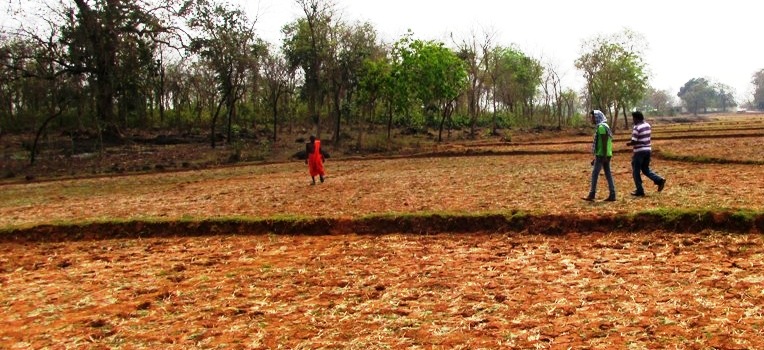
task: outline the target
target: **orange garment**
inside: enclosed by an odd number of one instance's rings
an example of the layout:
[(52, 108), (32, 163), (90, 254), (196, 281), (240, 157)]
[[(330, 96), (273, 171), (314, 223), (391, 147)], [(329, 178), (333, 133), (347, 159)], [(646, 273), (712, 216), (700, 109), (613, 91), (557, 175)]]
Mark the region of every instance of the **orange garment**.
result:
[(323, 164), (324, 158), (320, 151), (320, 140), (316, 139), (314, 142), (313, 152), (308, 155), (308, 162), (309, 172), (312, 177), (319, 175), (324, 176), (325, 174)]

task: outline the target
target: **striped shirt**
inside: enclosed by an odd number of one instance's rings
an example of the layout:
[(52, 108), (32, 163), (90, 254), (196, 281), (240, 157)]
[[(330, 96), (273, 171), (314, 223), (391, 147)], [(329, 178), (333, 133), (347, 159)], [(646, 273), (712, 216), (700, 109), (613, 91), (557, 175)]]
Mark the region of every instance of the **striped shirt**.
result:
[(651, 151), (651, 127), (648, 123), (643, 121), (642, 123), (637, 124), (633, 126), (632, 136), (631, 139), (633, 147), (634, 152)]

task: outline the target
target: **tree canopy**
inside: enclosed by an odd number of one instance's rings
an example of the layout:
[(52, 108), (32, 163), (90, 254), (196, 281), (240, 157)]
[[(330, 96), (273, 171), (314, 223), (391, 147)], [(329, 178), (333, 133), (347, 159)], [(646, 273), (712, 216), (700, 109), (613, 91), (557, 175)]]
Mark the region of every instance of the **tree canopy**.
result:
[(626, 30), (620, 33), (609, 36), (599, 36), (584, 42), (582, 49), (583, 53), (575, 62), (576, 67), (584, 73), (589, 109), (599, 109), (608, 111), (612, 118), (613, 128), (618, 120), (619, 111), (623, 111), (624, 119), (627, 123), (626, 111), (637, 104), (644, 96), (649, 85), (646, 70), (646, 66), (640, 52), (646, 45), (641, 37), (633, 32)]
[(752, 83), (754, 86), (754, 90), (753, 103), (755, 107), (760, 110), (764, 110), (764, 69), (763, 69), (753, 74), (752, 79)]
[[(220, 0), (28, 0), (43, 9), (35, 26), (21, 21), (17, 29), (0, 32), (0, 132), (31, 133), (39, 136), (52, 127), (68, 135), (92, 135), (99, 147), (124, 141), (124, 132), (171, 130), (206, 139), (212, 147), (222, 144), (239, 147), (244, 137), (264, 147), (284, 142), (289, 133), (310, 133), (337, 144), (355, 138), (358, 149), (365, 147), (364, 135), (386, 128), (388, 144), (396, 126), (402, 132), (428, 134), (437, 128), (437, 141), (442, 141), (445, 131), (469, 129), (468, 137), (479, 135), (480, 128), (490, 128), (490, 135), (500, 135), (511, 127), (564, 126), (580, 122), (581, 113), (593, 108), (605, 109), (614, 121), (635, 107), (670, 114), (672, 93), (649, 88), (647, 70), (642, 54), (647, 45), (639, 35), (628, 30), (584, 41), (581, 56), (574, 62), (587, 82), (584, 91), (573, 91), (553, 63), (544, 62), (512, 44), (496, 43), (492, 32), (460, 39), (451, 35), (451, 46), (438, 40), (415, 38), (412, 31), (388, 43), (380, 39), (372, 23), (344, 21), (333, 0), (291, 0), (301, 16), (283, 26), (279, 43), (266, 43), (257, 31), (257, 18), (249, 18), (243, 9)], [(723, 110), (735, 106), (734, 91), (725, 85), (694, 77), (678, 94), (685, 106), (694, 113), (712, 108)], [(764, 106), (764, 70), (752, 75), (757, 105)], [(16, 13), (22, 12), (21, 2), (5, 2)]]
[(692, 78), (681, 87), (678, 95), (689, 112), (696, 115), (700, 112), (707, 113), (711, 107), (725, 112), (727, 108), (736, 106), (737, 104), (734, 98), (734, 91), (726, 85), (712, 82), (706, 78)]

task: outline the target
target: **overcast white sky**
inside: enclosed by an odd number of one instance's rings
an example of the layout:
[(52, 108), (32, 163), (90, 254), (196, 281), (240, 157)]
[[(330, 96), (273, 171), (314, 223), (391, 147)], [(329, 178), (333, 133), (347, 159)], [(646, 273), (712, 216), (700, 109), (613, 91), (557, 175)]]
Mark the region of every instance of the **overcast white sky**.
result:
[[(443, 41), (451, 46), (450, 32), (458, 40), (466, 38), (473, 32), (479, 35), (485, 30), (495, 33), (494, 44), (515, 45), (529, 55), (555, 66), (566, 85), (577, 90), (584, 84), (580, 73), (572, 64), (581, 53), (582, 42), (598, 35), (615, 34), (627, 28), (644, 36), (649, 47), (643, 54), (651, 75), (651, 85), (675, 95), (690, 78), (703, 77), (734, 87), (739, 102), (750, 98), (753, 88), (750, 82), (753, 73), (764, 68), (764, 47), (761, 43), (763, 34), (761, 16), (764, 11), (764, 3), (759, 0), (731, 0), (721, 1), (699, 0), (528, 0), (518, 1), (504, 0), (335, 0), (344, 21), (368, 21), (376, 27), (382, 39), (387, 42), (396, 41), (410, 28), (418, 39)], [(256, 28), (260, 36), (271, 42), (280, 44), (282, 37), (280, 30), (286, 24), (303, 15), (294, 0), (226, 0), (243, 7), (251, 19), (258, 18)], [(3, 13), (1, 26), (14, 25), (14, 20)]]
[[(475, 0), (335, 0), (345, 21), (367, 21), (375, 25), (382, 39), (388, 42), (397, 41), (410, 27), (417, 38), (439, 40), (450, 44), (449, 33), (454, 33), (455, 38), (466, 38), (470, 32), (480, 33), (486, 28), (496, 33), (495, 42), (501, 45), (515, 45), (531, 56), (554, 64), (568, 85), (578, 90), (583, 79), (572, 63), (581, 53), (582, 41), (598, 35), (611, 35), (628, 28), (644, 36), (650, 48), (643, 54), (651, 73), (651, 83), (655, 88), (668, 90), (673, 96), (690, 78), (703, 77), (729, 85), (735, 89), (739, 102), (752, 93), (751, 77), (753, 73), (764, 68), (764, 47), (761, 43), (764, 3), (757, 0), (734, 0), (720, 1), (698, 0), (650, 0), (628, 1), (598, 0), (527, 0), (523, 1)], [(258, 15), (257, 28), (261, 36), (272, 42), (281, 42), (280, 27), (302, 15), (300, 8), (291, 0), (228, 0), (242, 5), (252, 19)]]

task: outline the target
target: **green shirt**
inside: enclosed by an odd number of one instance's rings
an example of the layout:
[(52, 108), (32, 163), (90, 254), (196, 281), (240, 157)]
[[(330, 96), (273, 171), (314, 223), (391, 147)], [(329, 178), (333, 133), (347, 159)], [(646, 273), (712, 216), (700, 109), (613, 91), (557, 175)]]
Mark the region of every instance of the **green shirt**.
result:
[[(600, 124), (597, 128), (596, 133), (596, 143), (595, 156), (605, 156), (612, 157), (613, 146), (612, 142), (612, 138), (608, 136), (608, 131), (605, 125)], [(606, 135), (607, 141), (606, 145), (602, 145), (601, 139), (602, 135)], [(607, 147), (604, 149), (602, 148)]]

